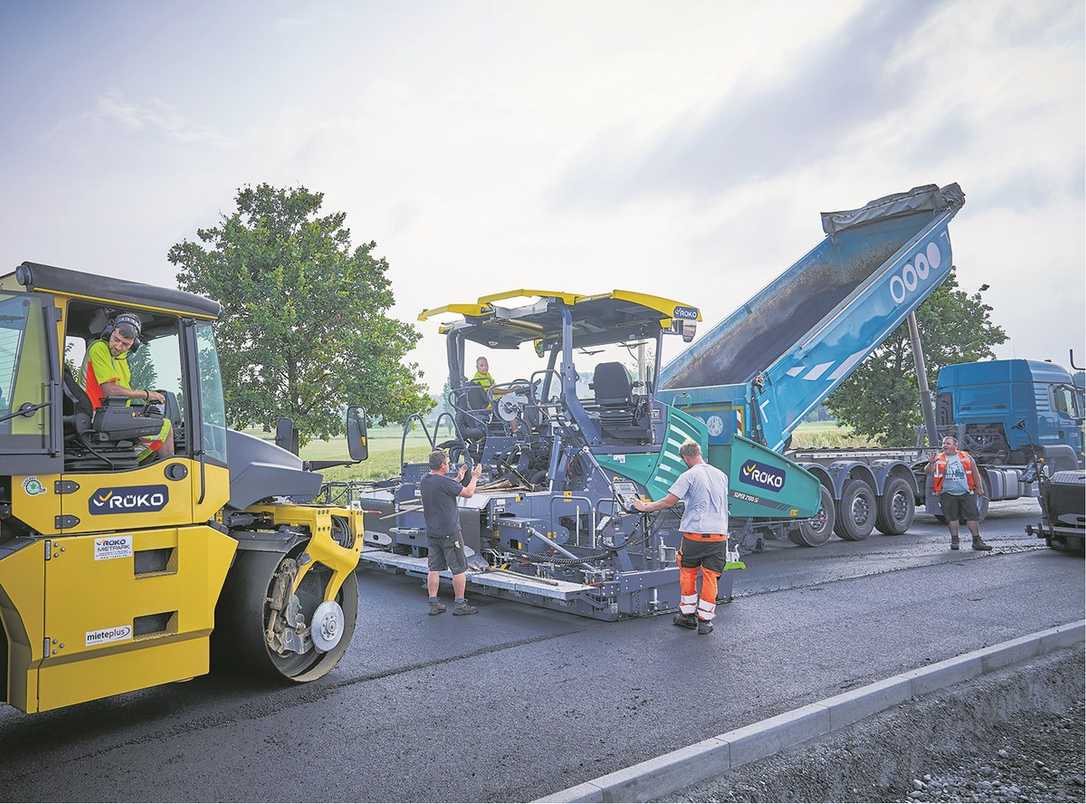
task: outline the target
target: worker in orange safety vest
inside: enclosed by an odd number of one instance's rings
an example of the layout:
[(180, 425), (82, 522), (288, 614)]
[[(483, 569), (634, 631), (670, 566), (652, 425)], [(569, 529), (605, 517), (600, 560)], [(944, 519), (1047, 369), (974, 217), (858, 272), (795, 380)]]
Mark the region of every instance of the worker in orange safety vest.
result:
[(978, 551), (988, 551), (993, 548), (982, 540), (979, 528), (979, 512), (977, 499), (978, 485), (978, 469), (975, 462), (968, 452), (958, 450), (958, 440), (951, 434), (942, 439), (942, 451), (931, 461), (932, 489), (938, 496), (951, 538), (950, 550), (959, 550), (959, 520), (964, 518), (972, 536), (972, 549)]

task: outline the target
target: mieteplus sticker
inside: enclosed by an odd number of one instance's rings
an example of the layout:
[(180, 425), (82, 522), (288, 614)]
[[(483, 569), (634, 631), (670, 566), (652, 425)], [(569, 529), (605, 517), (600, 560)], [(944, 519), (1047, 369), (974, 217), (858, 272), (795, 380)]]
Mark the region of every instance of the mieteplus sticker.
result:
[(132, 625), (123, 625), (113, 627), (86, 632), (85, 639), (85, 645), (89, 647), (107, 643), (129, 640), (132, 636)]

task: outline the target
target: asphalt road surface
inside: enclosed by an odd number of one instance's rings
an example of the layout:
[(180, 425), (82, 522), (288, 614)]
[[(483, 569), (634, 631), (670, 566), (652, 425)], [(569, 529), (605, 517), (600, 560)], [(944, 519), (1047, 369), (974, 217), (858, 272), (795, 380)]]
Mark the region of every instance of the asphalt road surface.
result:
[(0, 800), (528, 800), (733, 728), (917, 666), (1082, 617), (1084, 604), (1083, 560), (1049, 550), (1022, 529), (1037, 517), (1036, 502), (995, 504), (983, 529), (994, 553), (949, 552), (946, 530), (924, 515), (904, 537), (873, 535), (864, 543), (832, 542), (817, 550), (781, 545), (747, 558), (750, 569), (737, 580), (735, 602), (719, 609), (716, 633), (706, 638), (671, 626), (669, 616), (618, 623), (597, 622), (492, 599), (474, 598), (482, 612), (472, 618), (428, 617), (419, 580), (362, 570), (359, 627), (348, 655), (333, 674), (314, 684), (283, 688), (236, 677), (207, 677), (26, 718), (11, 708), (0, 709)]

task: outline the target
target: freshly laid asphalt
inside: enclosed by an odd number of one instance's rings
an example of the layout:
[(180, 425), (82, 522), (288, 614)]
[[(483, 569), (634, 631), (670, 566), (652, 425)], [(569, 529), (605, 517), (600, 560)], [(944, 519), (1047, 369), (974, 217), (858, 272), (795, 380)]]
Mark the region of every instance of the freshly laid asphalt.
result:
[(896, 673), (1084, 616), (1083, 559), (1051, 551), (1022, 530), (1037, 517), (1036, 502), (996, 504), (983, 529), (994, 553), (949, 552), (944, 528), (922, 515), (909, 534), (807, 549), (785, 544), (746, 558), (749, 568), (736, 582), (736, 601), (719, 609), (716, 633), (706, 638), (671, 626), (669, 616), (609, 624), (477, 596), (480, 615), (428, 617), (419, 580), (362, 570), (359, 627), (348, 655), (333, 674), (311, 685), (283, 687), (236, 677), (208, 677), (29, 717), (8, 708), (0, 710), (0, 800), (529, 800), (719, 733)]

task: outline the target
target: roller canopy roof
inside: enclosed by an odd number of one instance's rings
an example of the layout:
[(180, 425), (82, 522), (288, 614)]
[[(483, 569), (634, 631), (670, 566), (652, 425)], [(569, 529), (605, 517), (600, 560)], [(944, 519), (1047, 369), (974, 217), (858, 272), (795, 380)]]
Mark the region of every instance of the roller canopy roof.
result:
[[(480, 297), (476, 303), (452, 304), (425, 310), (419, 316), (420, 321), (445, 313), (460, 314), (464, 319), (442, 325), (441, 332), (456, 331), (468, 339), (492, 348), (515, 348), (527, 341), (557, 342), (561, 336), (561, 307), (568, 306), (572, 315), (574, 347), (589, 346), (654, 336), (663, 329), (671, 329), (675, 321), (701, 321), (703, 316), (695, 306), (657, 296), (622, 290), (593, 295), (584, 295), (566, 292), (522, 289)], [(498, 306), (494, 302), (516, 298), (537, 299), (532, 303), (517, 307)]]
[(222, 309), (219, 303), (197, 295), (177, 290), (30, 262), (24, 262), (15, 269), (16, 281), (28, 290), (58, 293), (120, 307), (140, 308), (188, 315), (204, 318), (219, 318)]

